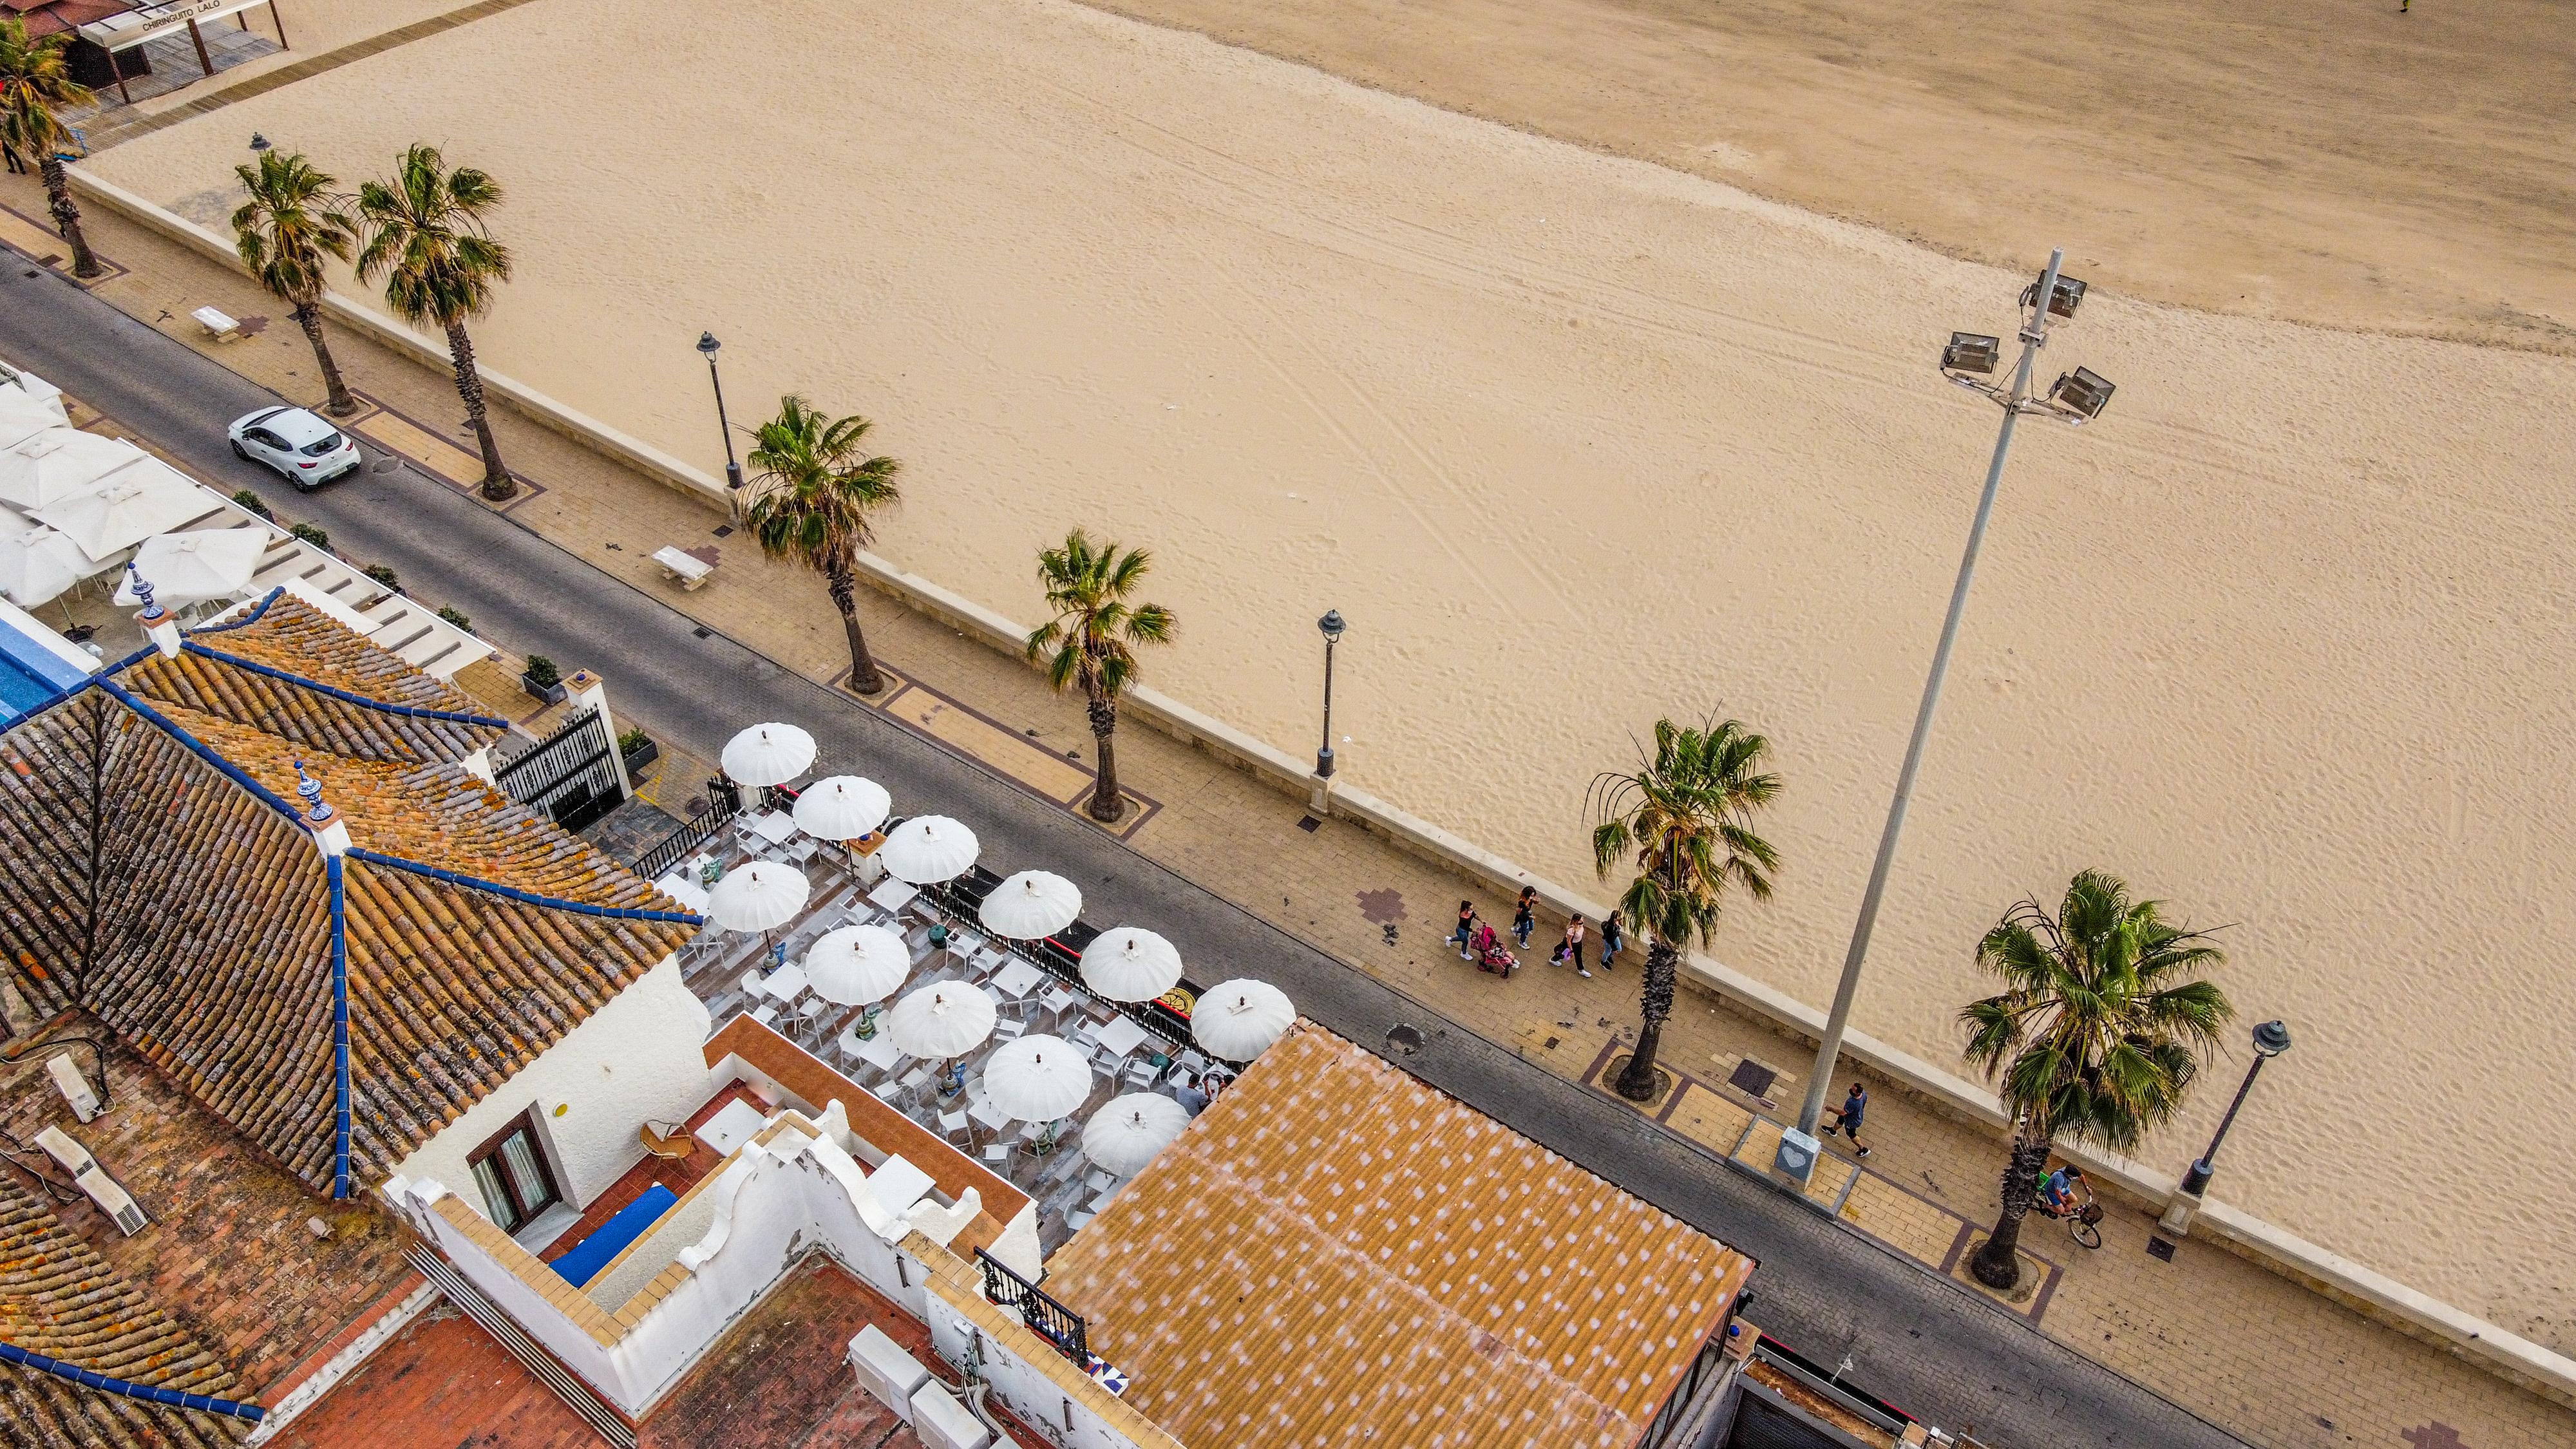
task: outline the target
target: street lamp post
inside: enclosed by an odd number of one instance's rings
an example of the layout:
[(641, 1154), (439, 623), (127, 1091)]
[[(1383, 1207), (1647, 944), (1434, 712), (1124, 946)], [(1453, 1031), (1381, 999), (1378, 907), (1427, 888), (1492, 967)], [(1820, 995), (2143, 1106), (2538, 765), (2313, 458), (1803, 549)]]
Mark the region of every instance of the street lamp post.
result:
[(717, 366), (717, 354), (721, 345), (711, 332), (703, 331), (696, 348), (708, 362), (726, 455), (726, 475), (728, 489), (738, 491), (744, 486), (742, 471), (736, 459), (725, 408)]
[(1334, 648), (1347, 627), (1338, 610), (1330, 610), (1318, 622), (1318, 627), (1324, 638), (1326, 650), (1323, 698), (1323, 735), (1316, 762), (1316, 774), (1319, 779), (1330, 779), (1335, 772), (1336, 759), (1332, 744), (1331, 710)]
[(2204, 1194), (2212, 1175), (2215, 1157), (2264, 1064), (2287, 1051), (2291, 1045), (2290, 1034), (2284, 1022), (2273, 1020), (2255, 1027), (2252, 1034), (2255, 1058), (2205, 1152), (2192, 1164), (2181, 1184), (2181, 1192), (2196, 1198)]
[(1775, 1156), (1775, 1169), (1802, 1184), (1810, 1177), (1820, 1153), (1815, 1133), (1831, 1085), (1862, 968), (1925, 749), (2019, 416), (2031, 412), (2080, 426), (2100, 414), (2114, 387), (2085, 368), (2064, 375), (2041, 397), (2030, 386), (2038, 351), (2045, 345), (2051, 315), (2072, 319), (2086, 291), (2083, 281), (2061, 276), (2062, 249), (2054, 251), (2038, 282), (2023, 293), (2022, 351), (2008, 388), (1986, 382), (2000, 359), (2000, 339), (1956, 332), (1942, 354), (1941, 371), (1955, 383), (1988, 397), (2004, 409), (2001, 425), (1900, 773), (1796, 1127), (1783, 1132)]

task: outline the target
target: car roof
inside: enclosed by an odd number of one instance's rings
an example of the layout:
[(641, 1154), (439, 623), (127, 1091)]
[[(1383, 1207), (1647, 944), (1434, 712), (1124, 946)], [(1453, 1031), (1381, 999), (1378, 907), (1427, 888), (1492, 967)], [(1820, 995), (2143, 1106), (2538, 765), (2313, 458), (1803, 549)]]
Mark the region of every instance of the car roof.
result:
[(291, 445), (300, 446), (322, 439), (336, 432), (335, 428), (317, 415), (301, 407), (287, 407), (260, 419), (259, 424), (280, 436)]

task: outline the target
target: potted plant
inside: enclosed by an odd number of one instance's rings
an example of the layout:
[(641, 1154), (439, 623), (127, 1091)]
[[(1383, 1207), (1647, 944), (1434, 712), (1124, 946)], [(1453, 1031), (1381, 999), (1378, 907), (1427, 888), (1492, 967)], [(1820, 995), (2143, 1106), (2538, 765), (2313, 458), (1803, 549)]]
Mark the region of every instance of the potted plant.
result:
[(625, 770), (630, 779), (658, 758), (658, 745), (641, 728), (628, 728), (620, 733), (618, 742)]
[(555, 663), (545, 656), (531, 655), (527, 659), (522, 678), (523, 687), (527, 693), (547, 704), (560, 704), (566, 699), (567, 692), (561, 681), (561, 674)]

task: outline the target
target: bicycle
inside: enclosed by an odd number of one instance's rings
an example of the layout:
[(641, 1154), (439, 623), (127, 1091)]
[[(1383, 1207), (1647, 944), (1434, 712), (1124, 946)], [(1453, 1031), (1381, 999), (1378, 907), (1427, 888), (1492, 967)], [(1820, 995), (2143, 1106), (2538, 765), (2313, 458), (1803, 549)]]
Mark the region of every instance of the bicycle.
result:
[(2097, 1226), (2104, 1216), (2104, 1211), (2086, 1188), (2081, 1198), (2062, 1208), (2051, 1206), (2044, 1197), (2034, 1199), (2033, 1206), (2045, 1216), (2065, 1222), (2071, 1237), (2080, 1245), (2090, 1250), (2099, 1250), (2103, 1241)]

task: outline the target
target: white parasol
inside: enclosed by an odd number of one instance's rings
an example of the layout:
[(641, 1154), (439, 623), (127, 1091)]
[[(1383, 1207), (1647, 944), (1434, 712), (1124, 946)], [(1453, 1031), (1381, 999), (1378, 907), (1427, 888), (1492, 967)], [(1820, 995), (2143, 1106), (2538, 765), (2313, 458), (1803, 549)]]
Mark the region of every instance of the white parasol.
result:
[(810, 887), (802, 873), (788, 865), (756, 860), (727, 872), (709, 891), (706, 915), (723, 929), (745, 932), (766, 932), (791, 922), (807, 903)]
[(22, 436), (0, 452), (0, 500), (32, 510), (94, 488), (108, 476), (149, 456), (131, 443), (58, 426)]
[(184, 475), (148, 455), (108, 476), (98, 487), (30, 510), (32, 516), (65, 532), (92, 560), (103, 560), (147, 538), (194, 521), (212, 510), (215, 499)]
[[(133, 571), (153, 588), (156, 602), (166, 604), (226, 597), (247, 589), (270, 540), (265, 529), (241, 528), (207, 530), (157, 535), (143, 541), (133, 558)], [(140, 602), (131, 592), (133, 574), (129, 574), (115, 595), (114, 603), (130, 606)]]
[(1258, 980), (1242, 979), (1222, 983), (1201, 994), (1191, 1013), (1192, 1034), (1201, 1046), (1218, 1057), (1235, 1062), (1250, 1061), (1276, 1041), (1294, 1023), (1295, 1011), (1288, 997), (1276, 987)]
[(860, 777), (834, 776), (810, 783), (799, 795), (792, 810), (796, 825), (807, 835), (830, 841), (847, 841), (874, 831), (888, 816), (891, 806), (889, 792), (874, 782)]
[(1083, 982), (1099, 995), (1118, 1002), (1146, 1002), (1161, 996), (1178, 984), (1184, 967), (1177, 951), (1165, 938), (1142, 928), (1120, 926), (1102, 933), (1081, 952), (1080, 965)]
[(66, 427), (68, 421), (58, 410), (60, 404), (41, 401), (10, 387), (0, 386), (0, 446), (12, 447), (49, 429)]
[(811, 766), (816, 754), (815, 740), (809, 733), (793, 725), (772, 722), (756, 725), (739, 732), (725, 746), (720, 757), (723, 774), (740, 784), (752, 786), (773, 786), (787, 784)]
[(894, 830), (873, 857), (894, 877), (909, 884), (922, 885), (946, 881), (966, 872), (974, 863), (981, 847), (971, 830), (953, 819), (936, 816), (912, 817)]
[(811, 991), (831, 1003), (848, 1006), (867, 1005), (881, 1000), (899, 988), (911, 971), (911, 957), (901, 937), (881, 926), (861, 924), (831, 930), (814, 943), (804, 961)]
[(918, 989), (900, 1000), (887, 1016), (885, 1028), (895, 1046), (910, 1056), (945, 1060), (970, 1050), (990, 1037), (998, 1017), (993, 1002), (972, 984), (949, 982)]
[(1090, 1095), (1093, 1074), (1085, 1055), (1070, 1043), (1053, 1035), (1031, 1034), (1001, 1044), (986, 1060), (981, 1077), (990, 1109), (1014, 1120), (1048, 1122), (1067, 1117)]
[(32, 607), (57, 597), (96, 569), (76, 544), (55, 530), (39, 526), (0, 539), (0, 592), (22, 607)]
[(1082, 1149), (1089, 1160), (1104, 1170), (1120, 1177), (1134, 1176), (1186, 1129), (1190, 1119), (1187, 1109), (1174, 1099), (1150, 1091), (1117, 1097), (1093, 1114), (1082, 1128)]
[(1069, 926), (1079, 916), (1081, 901), (1079, 889), (1066, 879), (1043, 871), (1020, 871), (1000, 882), (985, 899), (978, 913), (982, 922), (993, 934), (1013, 939), (1034, 940), (1048, 936)]

